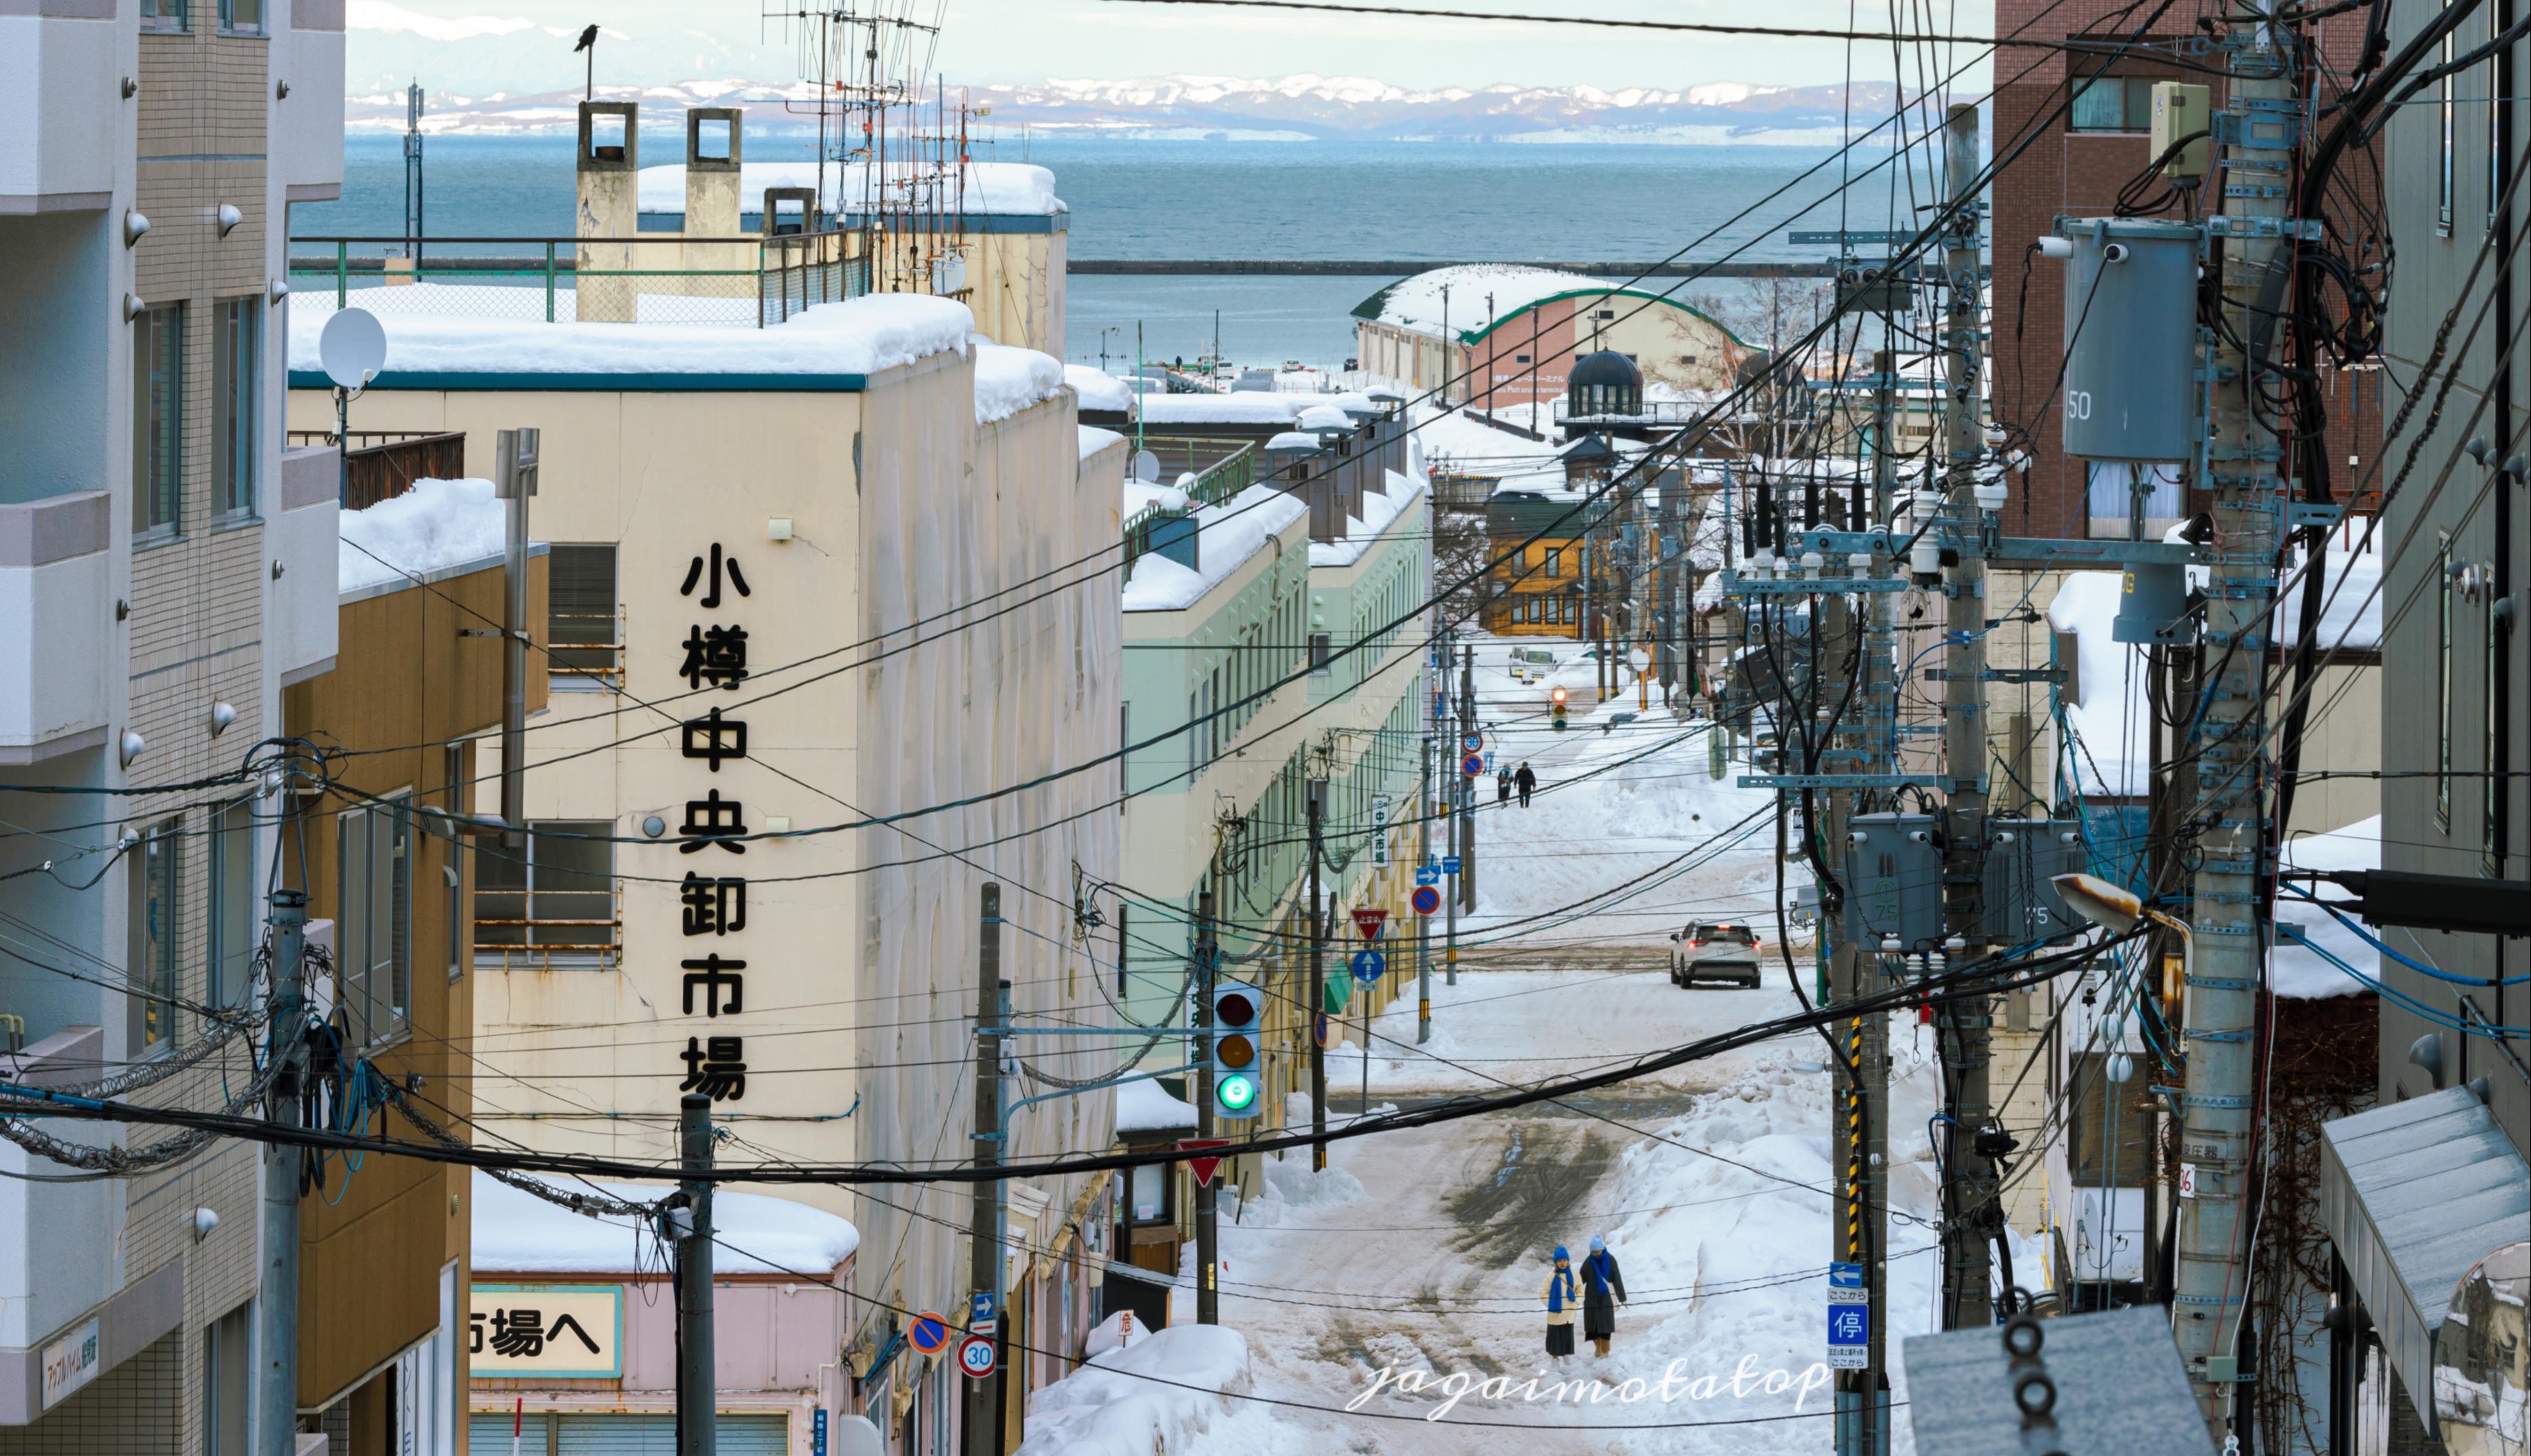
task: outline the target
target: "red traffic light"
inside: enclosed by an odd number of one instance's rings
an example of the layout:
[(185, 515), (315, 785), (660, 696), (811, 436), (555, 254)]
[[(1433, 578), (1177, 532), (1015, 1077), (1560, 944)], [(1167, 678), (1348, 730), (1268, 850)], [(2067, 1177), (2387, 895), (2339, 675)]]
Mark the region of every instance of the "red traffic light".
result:
[(1568, 695), (1565, 688), (1559, 686), (1551, 690), (1551, 701), (1559, 706), (1566, 702)]
[(1254, 1022), (1257, 1016), (1257, 1006), (1251, 995), (1244, 990), (1232, 990), (1220, 994), (1214, 1004), (1215, 1025), (1219, 1027), (1244, 1027)]

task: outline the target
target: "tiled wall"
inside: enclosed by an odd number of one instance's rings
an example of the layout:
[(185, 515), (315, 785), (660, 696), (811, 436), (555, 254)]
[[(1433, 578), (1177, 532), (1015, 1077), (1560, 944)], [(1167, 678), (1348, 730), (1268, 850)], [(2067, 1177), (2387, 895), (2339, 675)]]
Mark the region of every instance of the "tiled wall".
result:
[(91, 1384), (70, 1396), (35, 1425), (18, 1428), (0, 1427), (0, 1456), (96, 1456), (102, 1452), (120, 1456), (182, 1456), (189, 1435), (166, 1420), (166, 1413), (178, 1403), (183, 1361), (181, 1336), (172, 1332), (139, 1354), (98, 1375)]

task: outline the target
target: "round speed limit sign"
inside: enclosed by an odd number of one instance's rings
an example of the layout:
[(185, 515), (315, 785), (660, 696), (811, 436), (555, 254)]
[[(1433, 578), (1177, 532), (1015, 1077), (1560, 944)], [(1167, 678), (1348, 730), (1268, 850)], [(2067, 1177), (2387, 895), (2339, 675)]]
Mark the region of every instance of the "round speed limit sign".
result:
[(961, 1342), (958, 1352), (959, 1363), (964, 1373), (971, 1377), (982, 1378), (991, 1375), (996, 1368), (996, 1355), (994, 1343), (988, 1336), (971, 1335)]

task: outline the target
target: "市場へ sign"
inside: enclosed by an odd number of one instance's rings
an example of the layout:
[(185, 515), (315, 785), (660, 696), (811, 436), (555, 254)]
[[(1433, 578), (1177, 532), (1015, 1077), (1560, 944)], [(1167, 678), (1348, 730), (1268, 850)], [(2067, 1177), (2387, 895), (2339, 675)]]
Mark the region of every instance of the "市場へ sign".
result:
[(519, 1286), (476, 1284), (471, 1289), (468, 1346), (472, 1373), (478, 1378), (522, 1377), (617, 1378), (622, 1374), (622, 1287), (614, 1285), (564, 1285)]

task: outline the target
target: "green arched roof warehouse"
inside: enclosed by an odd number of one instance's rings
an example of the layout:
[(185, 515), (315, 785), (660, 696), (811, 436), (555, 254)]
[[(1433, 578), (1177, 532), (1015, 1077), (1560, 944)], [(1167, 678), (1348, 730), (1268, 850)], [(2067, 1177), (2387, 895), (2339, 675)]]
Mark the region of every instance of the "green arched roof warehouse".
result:
[(1353, 317), (1436, 336), (1447, 329), (1460, 343), (1474, 343), (1541, 306), (1565, 299), (1611, 297), (1634, 298), (1691, 314), (1717, 329), (1735, 346), (1749, 347), (1726, 326), (1700, 309), (1660, 293), (1562, 270), (1516, 264), (1464, 264), (1437, 268), (1394, 282), (1370, 296), (1352, 310)]

